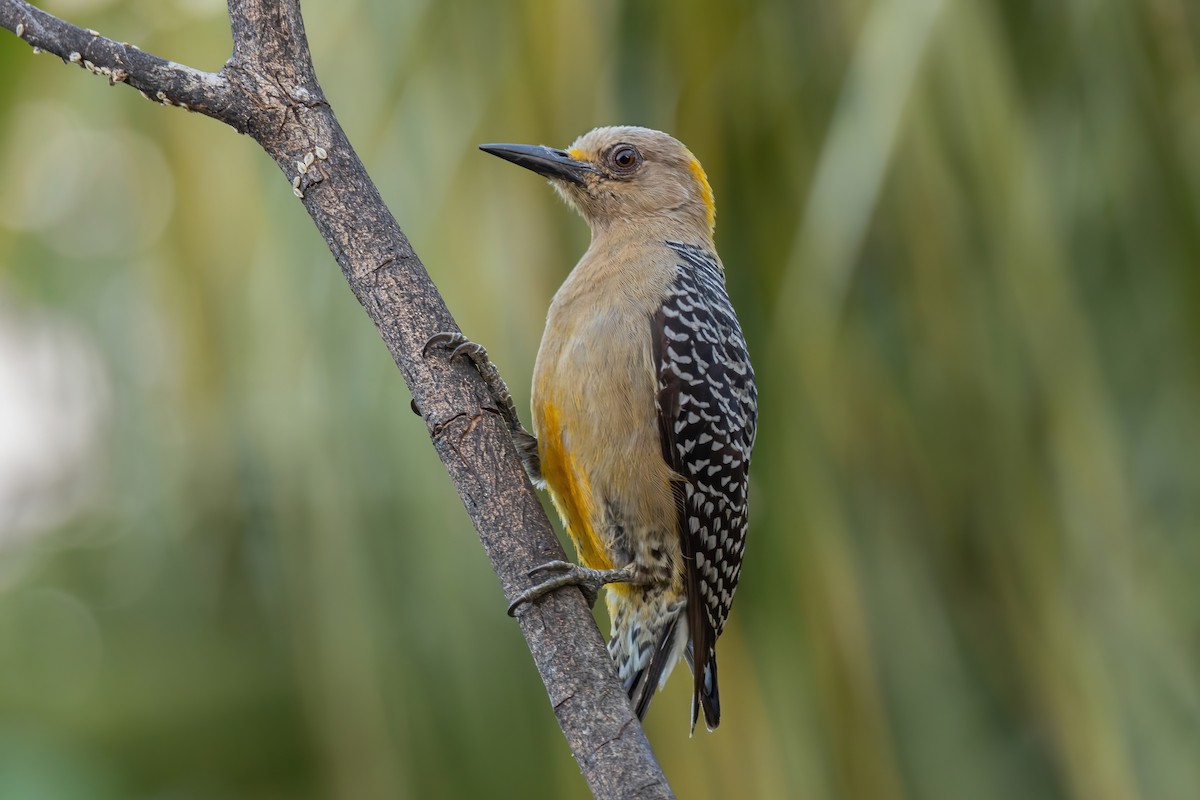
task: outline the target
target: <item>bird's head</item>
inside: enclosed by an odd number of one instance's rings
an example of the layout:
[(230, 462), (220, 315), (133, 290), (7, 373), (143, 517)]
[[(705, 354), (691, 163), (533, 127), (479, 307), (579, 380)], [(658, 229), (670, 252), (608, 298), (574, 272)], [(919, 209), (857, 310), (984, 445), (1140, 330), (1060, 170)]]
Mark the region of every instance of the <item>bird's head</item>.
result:
[(504, 144), (484, 144), (479, 148), (545, 176), (561, 195), (582, 214), (593, 228), (606, 228), (626, 222), (638, 222), (660, 219), (688, 226), (711, 236), (715, 218), (713, 194), (701, 164), (682, 143), (662, 132), (642, 127), (621, 126), (597, 128), (581, 136), (565, 151), (538, 145)]

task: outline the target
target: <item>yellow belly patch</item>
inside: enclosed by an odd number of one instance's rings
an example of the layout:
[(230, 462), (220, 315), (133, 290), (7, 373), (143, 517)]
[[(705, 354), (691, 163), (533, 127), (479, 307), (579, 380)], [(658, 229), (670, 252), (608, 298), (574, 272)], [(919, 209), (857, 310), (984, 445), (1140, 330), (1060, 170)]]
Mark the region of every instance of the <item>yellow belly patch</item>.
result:
[(545, 403), (542, 408), (543, 428), (539, 439), (542, 471), (555, 507), (563, 520), (568, 534), (574, 543), (581, 565), (594, 569), (612, 569), (613, 565), (604, 543), (593, 528), (592, 521), (595, 517), (596, 504), (587, 475), (581, 468), (575, 456), (563, 442), (564, 435), (559, 408), (551, 403)]

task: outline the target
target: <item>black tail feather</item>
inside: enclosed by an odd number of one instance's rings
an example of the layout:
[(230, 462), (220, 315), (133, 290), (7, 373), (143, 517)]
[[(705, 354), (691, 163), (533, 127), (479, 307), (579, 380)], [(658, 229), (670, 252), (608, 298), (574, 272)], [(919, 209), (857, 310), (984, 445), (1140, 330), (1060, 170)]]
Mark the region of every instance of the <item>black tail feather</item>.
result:
[(706, 727), (710, 731), (716, 730), (720, 721), (720, 712), (719, 693), (715, 652), (710, 653), (701, 675), (696, 675), (693, 643), (689, 642), (686, 652), (687, 663), (694, 676), (694, 686), (691, 710), (691, 728), (694, 733), (699, 711), (703, 709)]
[(706, 726), (709, 731), (715, 730), (718, 726), (720, 721), (720, 709), (717, 673), (717, 664), (714, 651), (710, 656), (708, 663), (705, 668), (701, 694), (699, 699), (704, 712)]
[(648, 710), (650, 703), (658, 689), (664, 670), (671, 659), (679, 616), (675, 615), (666, 625), (653, 655), (647, 666), (627, 679), (626, 688), (639, 720), (643, 720)]

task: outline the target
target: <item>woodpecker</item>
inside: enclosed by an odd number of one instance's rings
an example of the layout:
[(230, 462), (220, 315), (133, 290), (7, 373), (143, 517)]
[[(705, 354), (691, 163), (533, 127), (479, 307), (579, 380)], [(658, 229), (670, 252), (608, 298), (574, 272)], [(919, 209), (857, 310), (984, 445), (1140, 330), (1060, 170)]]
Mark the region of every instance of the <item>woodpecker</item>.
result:
[[(514, 437), (534, 484), (547, 489), (577, 552), (580, 565), (554, 561), (530, 571), (552, 576), (518, 595), (509, 612), (565, 585), (579, 585), (592, 602), (603, 585), (612, 627), (608, 648), (639, 718), (644, 718), (652, 698), (682, 655), (693, 671), (692, 731), (701, 708), (709, 731), (721, 721), (714, 643), (723, 631), (740, 575), (747, 525), (747, 479), (756, 430), (757, 394), (745, 340), (725, 287), (724, 269), (713, 244), (715, 208), (712, 190), (701, 164), (684, 145), (664, 132), (624, 126), (593, 129), (564, 150), (517, 144), (486, 144), (481, 149), (542, 175), (591, 227), (591, 244), (553, 298), (536, 361), (532, 388), (533, 438), (514, 422)], [(450, 342), (474, 357), (484, 351), (459, 336)]]

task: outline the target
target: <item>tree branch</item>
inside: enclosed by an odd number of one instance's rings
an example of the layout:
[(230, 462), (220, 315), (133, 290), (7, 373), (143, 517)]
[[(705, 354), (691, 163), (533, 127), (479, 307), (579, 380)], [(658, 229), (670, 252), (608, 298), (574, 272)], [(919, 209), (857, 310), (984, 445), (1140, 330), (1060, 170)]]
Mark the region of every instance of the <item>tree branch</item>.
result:
[[(280, 167), (326, 241), (350, 287), (378, 329), (414, 397), (437, 452), (454, 483), (510, 602), (528, 584), (527, 569), (565, 556), (527, 479), (501, 415), (479, 374), (464, 359), (422, 358), (421, 346), (434, 332), (459, 330), (428, 275), (348, 141), (315, 77), (298, 0), (228, 0), (234, 54), (217, 74), (191, 69), (66, 23), (21, 0), (0, 0), (0, 24), (30, 44), (118, 83), (128, 84), (154, 101), (205, 114), (255, 138)], [(526, 607), (519, 615), (520, 625), (564, 735), (595, 797), (601, 798), (674, 796), (630, 707), (599, 632), (580, 592), (567, 590)]]
[(147, 99), (167, 105), (177, 105), (224, 121), (225, 105), (230, 94), (227, 82), (223, 76), (198, 70), (151, 55), (126, 42), (118, 42), (61, 20), (21, 0), (3, 0), (0, 4), (0, 27), (7, 28), (33, 47), (35, 53), (45, 51), (109, 80), (110, 84), (125, 83), (140, 91)]

